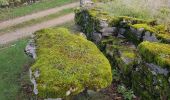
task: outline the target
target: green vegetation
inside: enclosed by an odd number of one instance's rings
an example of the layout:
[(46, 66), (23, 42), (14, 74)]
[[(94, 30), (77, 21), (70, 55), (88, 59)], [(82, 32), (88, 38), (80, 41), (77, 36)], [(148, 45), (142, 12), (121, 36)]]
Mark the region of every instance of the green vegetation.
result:
[(65, 9), (61, 11), (54, 14), (52, 14), (47, 16), (41, 17), (43, 18), (32, 19), (32, 20), (21, 23), (14, 26), (9, 27), (1, 30), (0, 31), (1, 34), (0, 35), (6, 32), (14, 31), (14, 30), (28, 26), (35, 25), (35, 24), (43, 22), (56, 18), (67, 14), (73, 12), (73, 8), (69, 9)]
[(132, 100), (134, 96), (134, 92), (132, 90), (128, 90), (124, 85), (119, 85), (117, 89), (118, 92), (122, 94), (125, 100)]
[(142, 42), (138, 47), (139, 52), (146, 61), (150, 63), (154, 62), (154, 63), (163, 67), (165, 67), (170, 68), (170, 45), (168, 44), (157, 43), (153, 43), (146, 41), (144, 42)]
[[(20, 82), (21, 78), (24, 77), (24, 76), (20, 76), (23, 69), (24, 69), (23, 66), (28, 66), (30, 64), (31, 60), (26, 54), (25, 56), (24, 49), (28, 41), (26, 40), (28, 39), (23, 39), (11, 44), (5, 46), (1, 46), (0, 49), (0, 68), (0, 99), (3, 100), (23, 100), (23, 95), (22, 95), (19, 93), (21, 89)], [(25, 75), (25, 78), (29, 78), (30, 77), (26, 77)], [(28, 73), (27, 74), (28, 76)]]
[(73, 2), (77, 1), (79, 0), (44, 0), (44, 1), (37, 3), (31, 4), (33, 5), (29, 5), (13, 8), (8, 8), (0, 9), (0, 21), (10, 19), (17, 17), (22, 16), (33, 13), (43, 10), (56, 7), (59, 6)]
[[(169, 0), (143, 0), (145, 1), (137, 0), (113, 0), (112, 2), (104, 3), (100, 3), (96, 6), (90, 9), (84, 8), (77, 9), (75, 12), (76, 14), (75, 20), (77, 24), (81, 26), (82, 30), (88, 37), (88, 39), (92, 38), (94, 32), (97, 32), (103, 35), (105, 33), (100, 30), (113, 27), (113, 28), (117, 32), (113, 32), (110, 36), (103, 36), (100, 42), (98, 43), (100, 48), (109, 60), (112, 66), (113, 79), (117, 80), (115, 69), (118, 70), (120, 77), (120, 81), (128, 86), (133, 89), (134, 93), (139, 96), (141, 100), (170, 100), (170, 93), (169, 95), (170, 87), (169, 69), (170, 67), (170, 33), (168, 23), (170, 23), (169, 17), (169, 8), (166, 2)], [(119, 93), (123, 94), (126, 99), (132, 99), (132, 91), (125, 93), (126, 89), (123, 87), (119, 87)], [(147, 42), (149, 41), (157, 41), (158, 42)], [(148, 41), (142, 42), (144, 40), (148, 40)], [(144, 29), (138, 29), (142, 27)], [(138, 49), (135, 47), (138, 46)]]
[(86, 88), (93, 90), (97, 90), (103, 88), (104, 88), (111, 84), (112, 80), (111, 68), (109, 62), (93, 43), (80, 36), (72, 34), (66, 29), (62, 28), (59, 28), (55, 29), (47, 29), (41, 30), (35, 33), (35, 39), (37, 47), (37, 54), (38, 58), (37, 58), (35, 63), (34, 64), (31, 68), (34, 74), (37, 70), (40, 72), (40, 76), (36, 78), (36, 81), (38, 85), (38, 96), (44, 98), (57, 98), (55, 97), (65, 98), (70, 95), (74, 95), (79, 93), (81, 92)]
[(135, 18), (144, 19), (146, 20), (155, 19), (159, 21), (157, 22), (168, 25), (169, 22), (170, 24), (169, 16), (170, 18), (170, 9), (168, 4), (168, 0), (142, 0), (144, 1), (138, 0), (113, 0), (113, 1), (105, 3), (102, 3), (98, 4), (98, 8), (99, 6), (103, 11), (108, 13), (112, 16), (117, 16), (115, 17), (123, 16), (127, 16)]
[(130, 26), (132, 26), (132, 27), (137, 29), (142, 28), (146, 29), (144, 30), (146, 31), (153, 32), (151, 33), (156, 33), (157, 31), (152, 27), (146, 24), (135, 24)]

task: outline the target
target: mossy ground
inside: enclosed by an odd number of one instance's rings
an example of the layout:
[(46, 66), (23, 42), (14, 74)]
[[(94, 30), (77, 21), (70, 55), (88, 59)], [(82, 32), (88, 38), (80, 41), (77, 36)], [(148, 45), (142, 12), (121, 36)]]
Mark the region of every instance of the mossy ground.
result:
[(38, 86), (39, 93), (38, 95), (43, 98), (49, 98), (47, 97), (54, 98), (60, 97), (65, 98), (66, 96), (66, 92), (70, 90), (72, 95), (76, 94), (83, 91), (85, 87), (86, 88), (94, 90), (107, 87), (109, 85), (110, 85), (112, 80), (111, 69), (109, 62), (93, 43), (83, 38), (83, 37), (71, 34), (70, 33), (67, 29), (60, 28), (56, 29), (46, 29), (39, 31), (35, 33), (35, 39), (37, 47), (37, 53), (38, 57), (35, 63), (31, 68), (34, 71), (39, 70), (40, 72), (40, 77), (36, 78), (36, 79)]

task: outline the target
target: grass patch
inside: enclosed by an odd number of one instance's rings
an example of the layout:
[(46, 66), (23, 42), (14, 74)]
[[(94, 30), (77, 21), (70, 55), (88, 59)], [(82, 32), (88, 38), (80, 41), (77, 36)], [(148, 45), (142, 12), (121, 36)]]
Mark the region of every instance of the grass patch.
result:
[(127, 16), (142, 19), (148, 20), (149, 19), (154, 19), (158, 20), (159, 23), (165, 24), (169, 24), (170, 22), (169, 18), (170, 16), (170, 6), (168, 2), (168, 0), (114, 0), (111, 2), (105, 3), (101, 3), (97, 5), (102, 8), (104, 12), (105, 11), (107, 12), (111, 15), (116, 16)]
[(43, 18), (32, 19), (32, 20), (21, 23), (14, 26), (13, 26), (0, 30), (0, 35), (2, 35), (4, 33), (16, 30), (17, 29), (23, 28), (24, 27), (29, 26), (43, 22), (56, 18), (67, 14), (73, 12), (74, 9), (72, 8), (68, 9), (65, 9), (61, 11), (54, 14), (52, 14), (47, 16), (41, 17)]
[(26, 45), (28, 40), (26, 39), (22, 40), (20, 40), (16, 42), (9, 45), (3, 46), (0, 47), (0, 66), (0, 99), (3, 100), (17, 100), (19, 98), (22, 100), (21, 95), (18, 94), (18, 91), (21, 89), (20, 84), (20, 75), (23, 69), (23, 65), (24, 66), (30, 63), (31, 60), (32, 59), (25, 55), (24, 50), (24, 49)]
[(44, 0), (44, 1), (37, 3), (35, 3), (31, 5), (24, 6), (13, 8), (0, 9), (0, 21), (1, 21), (14, 18), (17, 17), (22, 16), (33, 13), (43, 10), (56, 7), (57, 6), (59, 6), (73, 2), (77, 1), (79, 0)]

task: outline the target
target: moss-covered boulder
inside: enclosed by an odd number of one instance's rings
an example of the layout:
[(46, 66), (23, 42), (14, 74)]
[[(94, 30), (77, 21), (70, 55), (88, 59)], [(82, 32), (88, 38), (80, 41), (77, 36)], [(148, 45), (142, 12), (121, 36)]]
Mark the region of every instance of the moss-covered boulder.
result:
[(83, 91), (85, 88), (91, 90), (98, 90), (102, 88), (104, 88), (111, 84), (112, 80), (111, 68), (109, 62), (93, 43), (87, 40), (81, 36), (79, 36), (72, 34), (66, 29), (62, 28), (57, 28), (59, 29), (44, 29), (39, 31), (35, 33), (35, 41), (37, 48), (37, 58), (35, 62), (31, 68), (32, 72), (32, 76), (36, 78), (35, 79), (37, 84), (38, 94), (38, 96), (42, 98), (63, 98), (77, 94)]
[(155, 42), (156, 43), (152, 42), (154, 43), (146, 41), (144, 42), (143, 42), (138, 46), (139, 52), (145, 61), (149, 62), (150, 63), (154, 63), (162, 67), (167, 68), (169, 69), (170, 67), (170, 45), (168, 44), (159, 43)]
[(139, 44), (138, 49), (139, 52), (143, 60), (143, 62), (137, 66), (136, 66), (135, 70), (132, 71), (132, 87), (135, 92), (141, 96), (143, 100), (165, 100), (169, 100), (170, 98), (170, 93), (169, 95), (170, 89), (170, 85), (169, 76), (170, 68), (169, 70), (170, 64), (170, 45), (168, 44), (159, 43), (155, 42), (150, 42), (146, 41)]

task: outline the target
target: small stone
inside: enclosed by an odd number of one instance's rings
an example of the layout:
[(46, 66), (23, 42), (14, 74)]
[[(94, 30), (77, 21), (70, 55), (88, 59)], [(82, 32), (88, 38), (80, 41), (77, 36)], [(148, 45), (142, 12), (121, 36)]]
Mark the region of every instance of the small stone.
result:
[(114, 34), (110, 33), (102, 33), (102, 36), (107, 37), (108, 36), (112, 36)]
[(101, 29), (100, 32), (103, 33), (112, 33), (117, 31), (117, 28), (115, 27), (108, 27)]
[(87, 38), (85, 34), (81, 32), (80, 35), (81, 36), (85, 38), (86, 40)]
[(144, 28), (139, 28), (138, 30), (137, 28), (136, 35), (138, 38), (141, 38), (142, 34), (145, 30)]
[(66, 92), (66, 96), (68, 96), (72, 93), (71, 92), (70, 90)]
[(144, 33), (146, 34), (143, 36), (143, 41), (158, 42), (158, 40), (153, 32), (153, 34), (152, 34), (148, 31)]
[(119, 34), (123, 35), (126, 31), (126, 29), (122, 28), (119, 29)]
[(118, 34), (117, 38), (123, 38), (124, 39), (126, 37), (122, 36), (124, 35)]
[(34, 73), (35, 78), (39, 77), (40, 75), (39, 69), (38, 71), (37, 69)]
[(133, 33), (137, 33), (137, 30), (135, 28), (131, 27), (130, 26), (130, 31)]
[(107, 22), (103, 20), (100, 20), (100, 25), (98, 25), (102, 28), (105, 28), (109, 26)]
[(97, 43), (101, 41), (102, 37), (103, 36), (99, 33), (93, 33), (92, 37), (93, 36), (92, 38), (95, 43)]
[(30, 56), (34, 59), (36, 59), (36, 55), (37, 57), (36, 52), (36, 48), (34, 43), (33, 40), (30, 40), (25, 49), (26, 54)]

